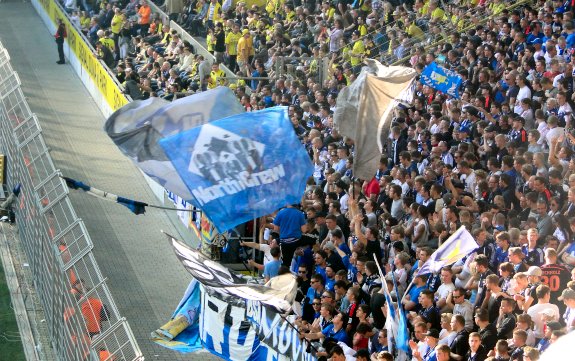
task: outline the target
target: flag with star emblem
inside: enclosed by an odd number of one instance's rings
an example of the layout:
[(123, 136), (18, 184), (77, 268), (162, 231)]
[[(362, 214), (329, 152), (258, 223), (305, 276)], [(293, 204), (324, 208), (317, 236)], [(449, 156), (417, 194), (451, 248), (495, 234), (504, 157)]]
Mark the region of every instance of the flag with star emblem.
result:
[(418, 274), (422, 274), (435, 273), (440, 271), (442, 267), (450, 265), (460, 260), (471, 253), (479, 247), (479, 246), (464, 226), (461, 226), (458, 230), (443, 243), (419, 269)]

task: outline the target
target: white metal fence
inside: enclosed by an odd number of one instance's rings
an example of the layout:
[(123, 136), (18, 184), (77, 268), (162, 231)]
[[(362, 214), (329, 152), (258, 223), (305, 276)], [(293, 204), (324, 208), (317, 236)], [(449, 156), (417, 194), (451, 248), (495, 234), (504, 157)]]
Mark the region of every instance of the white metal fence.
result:
[(59, 360), (71, 361), (94, 360), (118, 361), (144, 360), (127, 321), (121, 317), (109, 290), (92, 253), (93, 244), (84, 224), (77, 216), (68, 197), (68, 189), (54, 165), (42, 135), (42, 131), (37, 118), (30, 110), (20, 86), (20, 81), (16, 72), (12, 69), (8, 52), (0, 42), (0, 151), (7, 156), (6, 181), (8, 189), (12, 189), (16, 184), (21, 183), (21, 193), (14, 207), (21, 245), (27, 256), (33, 276), (34, 284), (43, 308), (50, 335), (51, 344)]

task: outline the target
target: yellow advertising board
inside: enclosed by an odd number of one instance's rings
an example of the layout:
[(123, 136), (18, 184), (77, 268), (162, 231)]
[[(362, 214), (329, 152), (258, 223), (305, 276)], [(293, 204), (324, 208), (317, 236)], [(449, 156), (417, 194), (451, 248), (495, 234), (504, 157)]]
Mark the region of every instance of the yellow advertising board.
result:
[(112, 77), (102, 65), (90, 48), (84, 41), (81, 35), (78, 31), (70, 22), (66, 15), (57, 4), (55, 0), (38, 0), (56, 27), (59, 19), (63, 20), (66, 27), (67, 35), (67, 42), (71, 51), (74, 53), (79, 60), (83, 68), (89, 75), (100, 92), (104, 97), (112, 110), (116, 110), (128, 103), (128, 100), (114, 81)]

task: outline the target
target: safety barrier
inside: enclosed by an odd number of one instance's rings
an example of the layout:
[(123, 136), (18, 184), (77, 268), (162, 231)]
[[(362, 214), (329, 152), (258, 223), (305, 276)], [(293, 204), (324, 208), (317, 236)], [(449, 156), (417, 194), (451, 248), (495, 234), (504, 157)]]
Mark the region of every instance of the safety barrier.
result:
[(18, 75), (11, 67), (9, 54), (0, 42), (0, 151), (7, 156), (6, 180), (9, 190), (20, 182), (21, 192), (13, 207), (22, 248), (26, 254), (33, 277), (34, 285), (42, 305), (52, 347), (60, 360), (70, 361), (91, 360), (144, 360), (126, 319), (120, 315), (92, 252), (93, 245), (84, 224), (77, 216), (68, 197), (68, 189), (54, 165), (44, 140), (38, 119), (31, 111), (22, 92)]

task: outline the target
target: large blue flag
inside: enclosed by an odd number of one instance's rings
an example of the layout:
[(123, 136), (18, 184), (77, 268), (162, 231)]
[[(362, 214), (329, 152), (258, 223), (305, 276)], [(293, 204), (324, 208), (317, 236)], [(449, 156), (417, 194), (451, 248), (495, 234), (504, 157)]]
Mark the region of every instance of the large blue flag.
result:
[(418, 270), (418, 274), (422, 274), (435, 273), (440, 271), (442, 267), (452, 264), (460, 260), (478, 248), (480, 247), (463, 225), (458, 230), (445, 241)]
[(259, 111), (240, 114), (217, 120), (158, 141), (192, 195), (191, 203), (203, 210), (216, 227), (221, 232), (253, 219), (270, 213), (288, 204), (298, 203), (303, 195), (306, 180), (313, 173), (313, 167), (310, 159), (297, 136), (287, 115), (287, 107), (275, 107)]
[(455, 72), (439, 66), (434, 62), (425, 67), (422, 72), (420, 78), (421, 83), (422, 83), (451, 96), (455, 98), (459, 98), (459, 88), (463, 79)]

